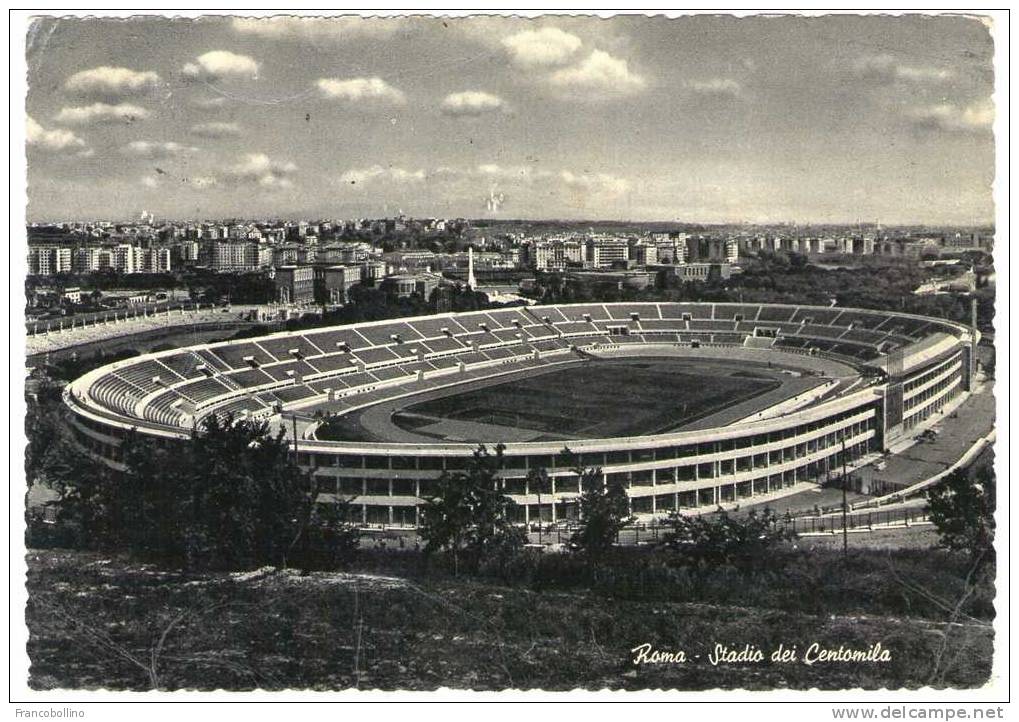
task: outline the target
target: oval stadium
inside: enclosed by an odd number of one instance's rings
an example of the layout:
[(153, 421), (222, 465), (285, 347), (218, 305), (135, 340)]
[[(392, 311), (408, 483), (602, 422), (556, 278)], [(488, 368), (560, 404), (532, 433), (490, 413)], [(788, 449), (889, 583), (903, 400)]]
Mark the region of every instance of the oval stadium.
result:
[[(416, 526), (419, 506), (444, 471), (464, 470), (479, 445), (504, 445), (504, 477), (519, 523), (576, 518), (580, 480), (558, 457), (565, 446), (584, 467), (600, 467), (605, 478), (624, 482), (634, 516), (646, 519), (674, 512), (712, 511), (725, 504), (763, 503), (823, 482), (827, 475), (868, 460), (952, 411), (971, 391), (978, 334), (973, 328), (933, 318), (857, 309), (787, 305), (656, 302), (533, 306), (408, 318), (292, 332), (153, 353), (102, 367), (76, 380), (63, 392), (78, 444), (109, 465), (119, 466), (121, 440), (132, 430), (174, 445), (211, 414), (264, 420), (296, 437), (298, 464), (314, 473), (320, 502), (348, 499), (353, 521), (369, 525)], [(549, 471), (549, 489), (530, 489), (526, 475), (537, 467)]]

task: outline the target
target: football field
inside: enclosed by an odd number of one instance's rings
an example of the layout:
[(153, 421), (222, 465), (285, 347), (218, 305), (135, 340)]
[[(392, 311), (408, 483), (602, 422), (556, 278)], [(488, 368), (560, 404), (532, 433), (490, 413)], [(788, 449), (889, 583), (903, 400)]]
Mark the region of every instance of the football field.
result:
[(782, 386), (776, 371), (749, 369), (744, 365), (662, 358), (593, 362), (445, 394), (405, 406), (393, 414), (393, 421), (402, 429), (437, 438), (483, 441), (524, 439), (539, 440), (643, 435), (668, 432), (731, 405), (750, 399)]

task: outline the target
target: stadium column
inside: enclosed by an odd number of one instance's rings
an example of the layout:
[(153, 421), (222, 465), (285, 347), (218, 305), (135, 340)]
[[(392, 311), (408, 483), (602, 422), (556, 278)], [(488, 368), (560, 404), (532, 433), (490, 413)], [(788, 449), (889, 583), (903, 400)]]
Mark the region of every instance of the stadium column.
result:
[(651, 511), (654, 516), (657, 512), (657, 496), (655, 492), (657, 484), (657, 469), (651, 469), (651, 476), (652, 494), (651, 499)]

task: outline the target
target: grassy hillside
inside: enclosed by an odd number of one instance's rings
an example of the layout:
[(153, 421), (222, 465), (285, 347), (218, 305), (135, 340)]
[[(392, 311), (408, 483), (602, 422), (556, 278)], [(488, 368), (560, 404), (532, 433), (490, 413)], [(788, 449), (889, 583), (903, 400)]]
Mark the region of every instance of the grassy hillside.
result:
[[(720, 570), (718, 582), (697, 590), (696, 602), (681, 584), (641, 572), (641, 589), (630, 583), (612, 591), (544, 582), (537, 578), (512, 586), (474, 579), (454, 579), (442, 573), (419, 574), (416, 561), (392, 563), (385, 557), (363, 559), (358, 573), (261, 570), (249, 573), (187, 576), (109, 556), (57, 550), (35, 551), (28, 555), (31, 685), (36, 688), (199, 689), (371, 688), (428, 690), (444, 686), (475, 689), (668, 688), (893, 688), (926, 686), (974, 687), (989, 677), (993, 638), (989, 590), (978, 590), (954, 625), (945, 625), (951, 611), (925, 597), (948, 598), (958, 589), (946, 580), (957, 571), (935, 552), (861, 552), (843, 572), (836, 553), (815, 549), (806, 568), (746, 580), (730, 570)], [(767, 657), (780, 644), (802, 651), (815, 641), (825, 648), (865, 649), (878, 642), (891, 653), (890, 662), (772, 664)], [(738, 650), (750, 644), (765, 652), (764, 662), (711, 665), (708, 658), (717, 642)], [(687, 663), (634, 666), (631, 650), (644, 642), (662, 651), (685, 651)]]

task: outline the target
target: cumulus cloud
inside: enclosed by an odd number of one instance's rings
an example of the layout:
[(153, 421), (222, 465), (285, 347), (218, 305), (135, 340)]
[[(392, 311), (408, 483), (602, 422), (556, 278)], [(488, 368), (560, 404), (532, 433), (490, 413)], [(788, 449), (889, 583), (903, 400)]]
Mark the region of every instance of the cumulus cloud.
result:
[[(494, 189), (503, 187), (520, 188), (533, 188), (544, 194), (561, 189), (580, 191), (603, 198), (620, 196), (630, 190), (632, 184), (626, 179), (609, 173), (584, 171), (579, 173), (569, 169), (554, 170), (539, 168), (532, 165), (506, 165), (495, 163), (486, 163), (464, 168), (440, 167), (429, 172), (419, 171), (412, 175), (416, 179), (427, 179), (431, 181), (462, 182), (470, 186), (484, 184)], [(388, 177), (379, 166), (373, 177)]]
[(212, 110), (224, 107), (227, 103), (227, 98), (222, 96), (217, 96), (215, 97), (201, 97), (192, 99), (190, 102), (191, 106), (204, 110)]
[(229, 122), (207, 122), (193, 125), (190, 130), (192, 134), (202, 137), (216, 139), (230, 137), (236, 137), (242, 134), (241, 128), (237, 123)]
[(509, 182), (531, 182), (535, 180), (550, 178), (554, 176), (553, 172), (526, 165), (517, 165), (507, 166), (494, 163), (488, 163), (479, 165), (467, 173), (479, 175), (487, 180)]
[(568, 62), (582, 45), (581, 38), (554, 27), (546, 27), (541, 29), (523, 31), (507, 37), (501, 41), (510, 54), (512, 62), (519, 67), (526, 68), (560, 66)]
[(707, 95), (728, 96), (738, 96), (742, 91), (742, 85), (737, 81), (730, 78), (712, 78), (701, 80), (690, 80), (685, 82), (685, 86), (690, 90), (696, 93)]
[(379, 102), (397, 105), (405, 103), (405, 97), (402, 91), (395, 88), (380, 78), (376, 77), (367, 78), (361, 77), (347, 79), (325, 78), (320, 79), (315, 83), (320, 93), (325, 98), (353, 103), (370, 102)]
[(357, 37), (386, 37), (394, 33), (399, 27), (399, 20), (392, 18), (367, 18), (351, 16), (326, 18), (275, 16), (264, 18), (234, 18), (231, 24), (232, 29), (238, 33), (267, 39), (300, 40), (315, 42), (330, 42), (343, 41)]
[(140, 177), (139, 183), (146, 188), (154, 189), (168, 187), (171, 183), (176, 188), (196, 191), (213, 186), (218, 185), (218, 179), (213, 176), (198, 176), (194, 177), (182, 176), (176, 176), (168, 173), (157, 166), (154, 173), (146, 174)]
[(28, 146), (49, 152), (71, 151), (85, 148), (85, 141), (66, 129), (46, 129), (29, 115), (26, 125), (26, 141)]
[(157, 87), (161, 77), (154, 71), (137, 71), (123, 67), (101, 66), (75, 73), (65, 81), (64, 88), (69, 94), (86, 99), (116, 101), (128, 98), (147, 95)]
[(195, 177), (186, 178), (182, 180), (189, 187), (197, 189), (201, 189), (217, 185), (219, 180), (213, 176), (197, 176)]
[(131, 123), (138, 120), (143, 120), (149, 116), (149, 111), (141, 107), (130, 104), (123, 104), (111, 105), (104, 103), (95, 103), (87, 106), (71, 107), (62, 108), (55, 117), (56, 122), (72, 125), (84, 126), (91, 125), (125, 123)]
[(223, 180), (240, 185), (250, 184), (265, 188), (290, 188), (293, 184), (290, 176), (297, 170), (297, 166), (292, 162), (273, 159), (263, 153), (249, 153), (242, 157), (241, 161), (229, 168), (223, 175)]
[(125, 154), (148, 159), (162, 159), (176, 157), (197, 152), (198, 148), (191, 146), (185, 146), (175, 142), (156, 142), (140, 140), (128, 143), (122, 150)]
[(584, 173), (578, 174), (564, 169), (559, 176), (566, 187), (574, 191), (600, 197), (616, 198), (626, 193), (630, 188), (630, 183), (627, 179), (606, 173)]
[(557, 70), (549, 77), (549, 81), (555, 86), (568, 89), (574, 89), (608, 95), (625, 95), (640, 91), (646, 87), (646, 80), (641, 76), (631, 71), (626, 60), (620, 59), (600, 50), (595, 50), (578, 64)]
[(440, 107), (444, 114), (452, 116), (467, 116), (476, 117), (490, 112), (505, 111), (507, 107), (504, 101), (499, 96), (482, 91), (465, 91), (448, 95), (443, 101)]
[(183, 76), (188, 79), (212, 82), (225, 78), (238, 77), (244, 77), (257, 78), (259, 66), (258, 62), (251, 57), (222, 50), (214, 50), (197, 57), (194, 62), (185, 64), (182, 69)]
[(993, 124), (995, 115), (994, 105), (989, 98), (963, 106), (947, 103), (913, 108), (907, 111), (907, 116), (920, 128), (953, 132), (982, 132), (990, 130)]
[(340, 183), (348, 185), (361, 185), (380, 180), (398, 183), (419, 182), (424, 181), (426, 177), (425, 170), (410, 171), (399, 167), (384, 167), (380, 165), (375, 165), (366, 168), (346, 170), (340, 177)]
[(954, 73), (948, 69), (925, 65), (906, 65), (894, 56), (886, 54), (863, 56), (853, 63), (852, 68), (856, 74), (868, 79), (886, 83), (899, 81), (909, 83), (938, 83), (950, 80), (954, 77)]
[(612, 202), (626, 195), (631, 189), (631, 181), (611, 173), (586, 171), (580, 172), (564, 168), (557, 171), (525, 165), (484, 164), (465, 172), (462, 179), (464, 187), (471, 188), (484, 184), (490, 188), (485, 210), (496, 212), (502, 210), (511, 194), (516, 204), (525, 203), (546, 202), (551, 197), (561, 198), (572, 207), (582, 207)]
[(374, 165), (349, 169), (335, 179), (334, 185), (369, 193), (371, 198), (382, 202), (399, 204), (405, 202), (413, 188), (413, 196), (436, 206), (473, 199), (478, 203), (477, 209), (492, 213), (508, 211), (527, 212), (559, 203), (572, 209), (601, 208), (627, 196), (632, 189), (630, 180), (610, 173), (564, 167), (543, 168), (533, 163), (491, 163), (472, 165), (427, 167)]

